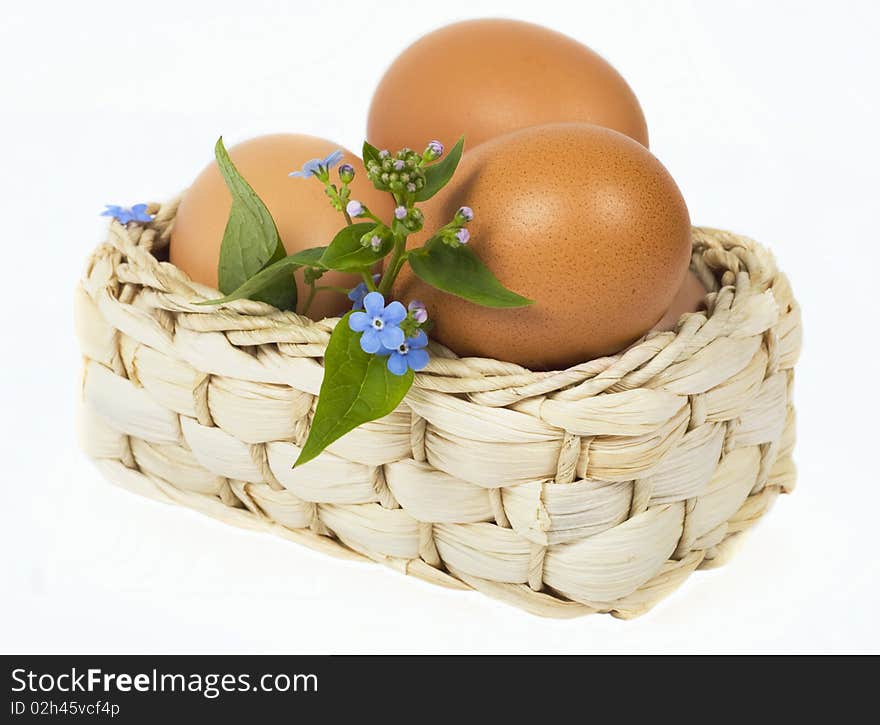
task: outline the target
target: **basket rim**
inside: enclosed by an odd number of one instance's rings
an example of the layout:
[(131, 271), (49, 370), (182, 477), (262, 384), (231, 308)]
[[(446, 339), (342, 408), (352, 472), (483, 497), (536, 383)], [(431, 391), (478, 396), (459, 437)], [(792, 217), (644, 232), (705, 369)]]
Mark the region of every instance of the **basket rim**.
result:
[[(535, 371), (513, 363), (482, 357), (460, 357), (437, 341), (430, 341), (430, 364), (415, 376), (414, 388), (482, 396), (488, 406), (506, 405), (535, 395), (566, 394), (576, 387), (589, 394), (639, 387), (672, 363), (686, 359), (720, 336), (744, 334), (739, 328), (752, 328), (759, 322), (766, 330), (775, 325), (781, 314), (791, 312), (797, 306), (784, 275), (779, 272), (771, 252), (750, 238), (719, 229), (696, 226), (692, 228), (693, 250), (690, 267), (707, 290), (702, 310), (684, 313), (671, 331), (650, 331), (616, 354), (591, 359), (561, 370)], [(147, 224), (110, 222), (107, 240), (92, 251), (82, 283), (93, 297), (102, 290), (114, 297), (148, 295), (148, 304), (173, 315), (178, 323), (196, 332), (222, 332), (238, 347), (280, 346), (288, 354), (310, 357), (322, 365), (323, 350), (339, 317), (315, 321), (291, 311), (281, 311), (266, 303), (243, 299), (212, 306), (198, 304), (222, 295), (219, 291), (191, 280), (182, 270), (157, 256), (168, 247), (180, 197), (164, 204), (153, 203), (148, 206), (155, 219)], [(782, 286), (784, 299), (774, 298), (774, 287)]]

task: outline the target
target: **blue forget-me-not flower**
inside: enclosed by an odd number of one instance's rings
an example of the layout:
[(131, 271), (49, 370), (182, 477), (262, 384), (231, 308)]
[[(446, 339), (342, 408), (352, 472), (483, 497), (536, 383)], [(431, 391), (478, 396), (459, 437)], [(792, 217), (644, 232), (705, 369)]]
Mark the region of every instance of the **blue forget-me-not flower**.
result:
[(428, 352), (424, 349), (428, 343), (428, 338), (424, 330), (417, 330), (415, 334), (408, 338), (395, 348), (382, 350), (382, 354), (388, 354), (387, 368), (392, 373), (399, 376), (405, 374), (408, 368), (414, 371), (422, 370), (428, 363), (429, 359)]
[(376, 353), (383, 349), (394, 350), (405, 342), (405, 336), (399, 325), (407, 317), (407, 311), (399, 301), (393, 301), (386, 307), (383, 295), (378, 292), (370, 292), (363, 299), (364, 311), (354, 311), (349, 318), (349, 327), (356, 332), (361, 332), (360, 345), (363, 351), (371, 354)]
[(147, 212), (148, 204), (136, 204), (129, 208), (115, 205), (105, 205), (105, 209), (101, 214), (101, 216), (113, 217), (121, 223), (126, 224), (133, 221), (146, 223), (152, 221), (155, 217)]
[(329, 169), (334, 167), (339, 164), (343, 157), (343, 152), (339, 148), (322, 159), (318, 158), (312, 159), (304, 163), (301, 170), (290, 172), (289, 177), (308, 178), (312, 176), (321, 176), (327, 173)]

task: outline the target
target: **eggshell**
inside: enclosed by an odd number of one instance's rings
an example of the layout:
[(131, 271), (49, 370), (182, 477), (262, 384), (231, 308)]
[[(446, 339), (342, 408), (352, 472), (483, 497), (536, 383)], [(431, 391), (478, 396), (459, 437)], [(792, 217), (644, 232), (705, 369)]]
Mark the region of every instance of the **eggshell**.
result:
[[(275, 134), (254, 138), (229, 149), (229, 155), (241, 173), (267, 206), (274, 219), (286, 251), (290, 254), (311, 247), (327, 245), (345, 224), (343, 216), (331, 206), (321, 184), (313, 179), (292, 178), (287, 175), (309, 159), (326, 156), (341, 146), (328, 140), (301, 134)], [(231, 198), (216, 162), (212, 162), (196, 179), (182, 197), (172, 232), (169, 252), (171, 261), (196, 281), (216, 288), (219, 252), (231, 205)], [(389, 195), (376, 190), (367, 179), (361, 160), (344, 149), (345, 161), (355, 167), (356, 175), (351, 187), (353, 195), (378, 213), (388, 216), (393, 206)], [(339, 315), (350, 307), (350, 302), (342, 295), (328, 291), (317, 295), (308, 314), (314, 319)], [(359, 277), (335, 272), (327, 272), (318, 284), (351, 287), (358, 283)], [(297, 273), (299, 299), (301, 307), (309, 290)]]
[(663, 317), (651, 329), (658, 331), (669, 331), (675, 328), (680, 318), (684, 314), (698, 311), (703, 305), (707, 291), (697, 276), (689, 270), (681, 287)]
[(453, 181), (425, 206), (427, 225), (432, 229), (447, 222), (461, 205), (470, 205), (476, 217), (470, 225), (472, 249), (507, 287), (535, 301), (529, 308), (489, 309), (438, 291), (417, 279), (408, 268), (398, 280), (395, 297), (405, 302), (414, 298), (424, 301), (436, 325), (431, 335), (460, 355), (489, 357), (517, 363), (535, 370), (562, 368), (618, 351), (644, 334), (662, 317), (681, 287), (691, 254), (690, 223), (686, 205), (671, 175), (645, 147), (615, 131), (588, 124), (560, 124), (526, 129), (492, 140), (465, 154)]
[(566, 121), (588, 122), (620, 131), (648, 147), (648, 131), (640, 103), (623, 77), (602, 57), (571, 38), (540, 26), (514, 20), (480, 19), (447, 26), (426, 35), (405, 50), (390, 66), (375, 91), (368, 118), (368, 138), (376, 147), (394, 150), (407, 146), (420, 151), (431, 138), (451, 145), (463, 134), (470, 149), (490, 139), (526, 127)]

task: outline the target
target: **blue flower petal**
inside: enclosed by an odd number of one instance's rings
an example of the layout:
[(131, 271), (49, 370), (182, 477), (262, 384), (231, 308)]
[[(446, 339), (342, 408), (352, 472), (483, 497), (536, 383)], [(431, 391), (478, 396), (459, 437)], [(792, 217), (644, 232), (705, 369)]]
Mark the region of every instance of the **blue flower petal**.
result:
[(420, 348), (414, 349), (411, 348), (409, 352), (406, 356), (409, 367), (415, 371), (420, 370), (427, 366), (429, 359), (429, 355), (426, 350)]
[(362, 332), (371, 327), (372, 318), (364, 312), (356, 311), (358, 312), (353, 312), (348, 321), (350, 329), (357, 332)]
[(385, 303), (383, 295), (378, 292), (369, 292), (364, 298), (364, 307), (367, 313), (372, 317), (382, 317), (384, 321), (383, 313), (385, 308)]
[(367, 293), (367, 288), (365, 283), (361, 282), (347, 293), (347, 298), (358, 305), (362, 305), (363, 299)]
[(383, 315), (382, 316), (386, 325), (398, 325), (406, 318), (407, 312), (403, 304), (398, 301), (393, 301), (386, 307)]
[(364, 331), (361, 337), (360, 342), (361, 349), (365, 352), (371, 354), (378, 352), (382, 346), (380, 340), (379, 334), (371, 327)]
[(388, 370), (395, 375), (400, 376), (404, 375), (408, 368), (406, 356), (394, 351), (389, 357), (387, 364)]
[(288, 176), (303, 178), (308, 178), (314, 175), (318, 170), (323, 160), (316, 158), (309, 160), (303, 164), (302, 169), (298, 171), (291, 172)]
[(403, 343), (405, 338), (403, 331), (398, 326), (386, 325), (378, 334), (379, 339), (383, 347), (394, 350)]
[(418, 349), (426, 347), (428, 343), (428, 337), (424, 331), (420, 329), (416, 332), (417, 333), (406, 341), (411, 349)]
[(155, 217), (147, 212), (148, 206), (147, 204), (135, 204), (131, 210), (132, 214), (131, 215), (133, 220), (141, 222), (152, 222)]
[(324, 159), (319, 163), (323, 166), (329, 169), (339, 164), (343, 157), (343, 152), (338, 149), (331, 153)]

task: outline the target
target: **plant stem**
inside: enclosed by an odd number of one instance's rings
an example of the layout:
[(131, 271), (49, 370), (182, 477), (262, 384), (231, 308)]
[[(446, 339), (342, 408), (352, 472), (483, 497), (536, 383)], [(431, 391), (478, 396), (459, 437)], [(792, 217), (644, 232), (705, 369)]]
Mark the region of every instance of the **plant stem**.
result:
[(365, 270), (361, 270), (361, 274), (364, 282), (366, 286), (369, 291), (376, 291), (376, 286), (369, 271)]
[(305, 304), (303, 308), (302, 315), (307, 315), (309, 310), (318, 290), (313, 281), (310, 285), (310, 291)]
[(391, 258), (380, 281), (378, 290), (382, 295), (387, 295), (391, 288), (399, 272), (405, 258), (406, 248), (405, 250), (406, 237), (396, 236), (394, 242), (394, 246)]
[(353, 223), (351, 218), (348, 212), (347, 213), (347, 209), (343, 208), (342, 212), (346, 220), (348, 226), (351, 226)]

